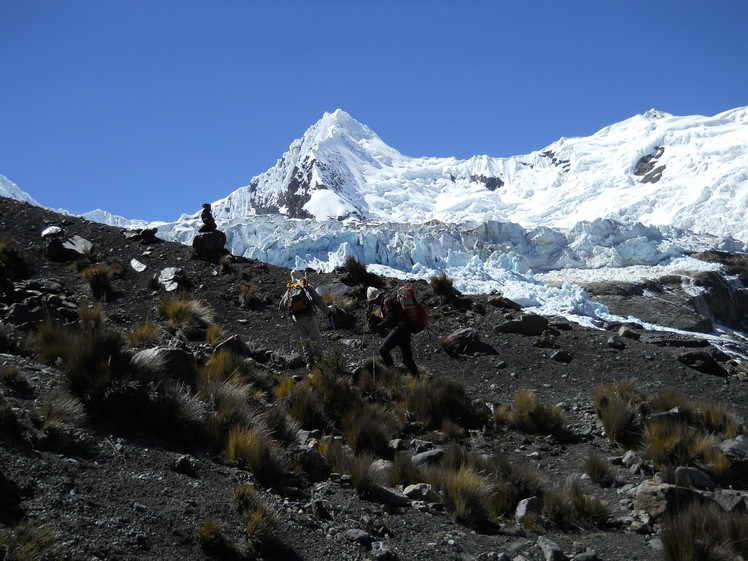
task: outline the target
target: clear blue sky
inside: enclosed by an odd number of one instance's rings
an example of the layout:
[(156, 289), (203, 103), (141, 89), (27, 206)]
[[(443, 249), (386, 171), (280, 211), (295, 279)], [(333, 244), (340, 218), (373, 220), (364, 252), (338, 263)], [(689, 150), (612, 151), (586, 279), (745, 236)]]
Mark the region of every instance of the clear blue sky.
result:
[(711, 115), (748, 104), (748, 0), (582, 0), (452, 0), (318, 0), (0, 0), (0, 172), (44, 205), (80, 213), (99, 208), (130, 218), (174, 220), (183, 212), (198, 212), (201, 203), (224, 197), (276, 163), (291, 143), (326, 112), (342, 108), (406, 156), (468, 157), (479, 154), (506, 158), (540, 149), (561, 137), (584, 136), (653, 107), (677, 115)]

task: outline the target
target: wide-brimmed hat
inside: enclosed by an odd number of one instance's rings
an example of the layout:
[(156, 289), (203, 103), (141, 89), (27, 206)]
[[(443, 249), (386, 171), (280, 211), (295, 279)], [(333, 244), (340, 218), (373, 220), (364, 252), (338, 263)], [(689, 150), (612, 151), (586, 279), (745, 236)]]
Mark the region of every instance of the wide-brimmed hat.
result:
[(367, 300), (369, 301), (373, 301), (377, 299), (381, 294), (380, 290), (374, 287), (368, 287), (367, 290)]

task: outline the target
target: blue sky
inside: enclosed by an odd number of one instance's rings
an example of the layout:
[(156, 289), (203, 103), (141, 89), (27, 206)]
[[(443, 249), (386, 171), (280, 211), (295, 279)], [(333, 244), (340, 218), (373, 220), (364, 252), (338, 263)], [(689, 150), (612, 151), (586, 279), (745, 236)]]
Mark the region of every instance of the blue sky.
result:
[(326, 113), (341, 107), (404, 155), (466, 158), (476, 154), (504, 157), (537, 151), (561, 137), (587, 136), (608, 125), (653, 108), (677, 115), (711, 115), (748, 104), (748, 4), (745, 0), (587, 1), (299, 0), (0, 0), (0, 172), (44, 205), (80, 213), (99, 208), (130, 218), (169, 220), (200, 210), (200, 203), (220, 199), (274, 165), (294, 140)]

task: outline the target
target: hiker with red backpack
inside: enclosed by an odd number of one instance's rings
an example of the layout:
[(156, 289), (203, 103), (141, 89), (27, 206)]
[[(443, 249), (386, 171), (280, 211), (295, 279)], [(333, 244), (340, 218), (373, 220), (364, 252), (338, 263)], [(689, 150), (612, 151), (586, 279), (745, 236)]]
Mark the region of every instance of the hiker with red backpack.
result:
[(288, 311), (296, 328), (306, 353), (307, 366), (310, 368), (323, 356), (321, 336), (317, 318), (317, 310), (322, 311), (327, 317), (331, 316), (332, 312), (312, 286), (308, 284), (307, 279), (303, 276), (297, 276), (297, 271), (292, 271), (291, 280), (288, 284), (279, 304), (279, 309)]
[(385, 365), (389, 367), (394, 366), (394, 361), (390, 352), (396, 347), (400, 347), (403, 363), (411, 374), (418, 375), (419, 371), (413, 357), (411, 345), (411, 335), (420, 331), (426, 326), (426, 317), (425, 310), (415, 298), (415, 294), (412, 288), (404, 286), (398, 289), (398, 293), (396, 297), (385, 296), (383, 292), (374, 287), (367, 287), (367, 300), (370, 305), (378, 305), (381, 309), (381, 318), (373, 322), (372, 329), (377, 332), (389, 330), (378, 351)]

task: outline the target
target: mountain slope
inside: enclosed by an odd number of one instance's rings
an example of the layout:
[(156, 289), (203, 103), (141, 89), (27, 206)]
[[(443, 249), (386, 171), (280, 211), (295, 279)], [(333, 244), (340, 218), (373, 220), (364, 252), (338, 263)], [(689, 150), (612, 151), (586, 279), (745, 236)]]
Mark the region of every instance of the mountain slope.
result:
[(746, 107), (709, 117), (696, 116), (678, 117), (652, 110), (603, 129), (590, 137), (561, 139), (538, 152), (507, 158), (476, 156), (469, 159), (407, 157), (387, 145), (371, 130), (341, 110), (326, 114), (292, 145), (274, 167), (253, 179), (249, 185), (214, 203), (214, 213), (217, 219), (227, 220), (274, 212), (292, 218), (353, 218), (415, 223), (437, 220), (450, 223), (481, 222), (488, 220), (511, 221), (528, 228), (540, 225), (568, 229), (579, 221), (606, 218), (656, 225), (668, 225), (703, 233), (748, 239), (748, 222), (744, 219), (748, 198), (748, 122)]

